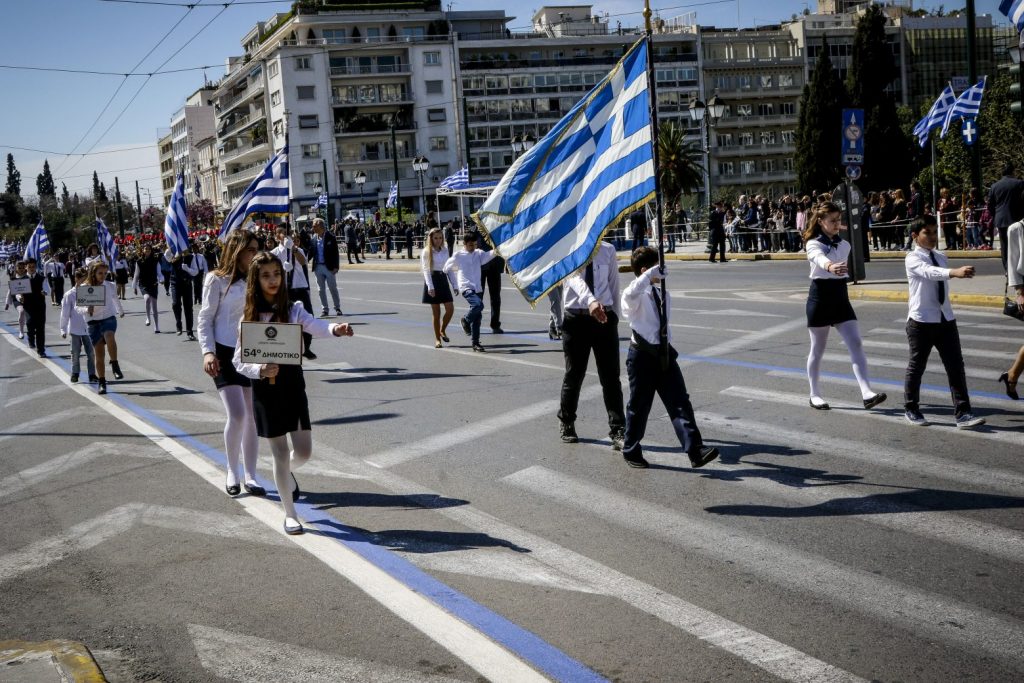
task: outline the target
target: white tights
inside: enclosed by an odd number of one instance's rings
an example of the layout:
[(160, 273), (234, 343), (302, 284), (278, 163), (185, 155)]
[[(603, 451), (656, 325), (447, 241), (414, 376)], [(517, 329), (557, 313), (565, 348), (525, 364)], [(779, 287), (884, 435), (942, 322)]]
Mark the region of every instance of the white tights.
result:
[(227, 421), (224, 431), (225, 450), (228, 458), (228, 466), (226, 482), (228, 486), (239, 484), (238, 473), (239, 457), (241, 453), (243, 464), (243, 472), (246, 482), (255, 483), (259, 442), (253, 415), (252, 388), (232, 385), (220, 389), (219, 393), (227, 414)]
[[(876, 395), (869, 383), (867, 365), (867, 360), (865, 355), (857, 321), (849, 320), (834, 326), (842, 338), (849, 351), (855, 377), (859, 385), (863, 400)], [(830, 327), (808, 327), (811, 343), (807, 363), (807, 374), (810, 387), (810, 398), (823, 402), (819, 390), (819, 377), (820, 367), (829, 334)]]
[(290, 432), (292, 448), (288, 448), (288, 435), (271, 438), (269, 440), (274, 460), (274, 473), (276, 486), (287, 518), (297, 519), (292, 497), (293, 485), (291, 471), (300, 467), (309, 460), (312, 450), (312, 441), (311, 430), (298, 430)]
[(155, 329), (159, 331), (159, 314), (157, 306), (157, 297), (152, 297), (147, 294), (144, 297), (147, 320), (152, 320)]

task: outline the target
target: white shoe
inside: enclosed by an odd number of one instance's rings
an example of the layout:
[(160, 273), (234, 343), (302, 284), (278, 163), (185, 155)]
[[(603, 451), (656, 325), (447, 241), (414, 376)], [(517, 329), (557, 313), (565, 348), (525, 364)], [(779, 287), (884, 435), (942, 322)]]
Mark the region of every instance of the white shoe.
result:
[(284, 521), (284, 530), (287, 535), (299, 535), (305, 533), (301, 523), (297, 520), (287, 516)]
[(24, 339), (24, 332), (19, 332), (18, 338), (20, 339)]

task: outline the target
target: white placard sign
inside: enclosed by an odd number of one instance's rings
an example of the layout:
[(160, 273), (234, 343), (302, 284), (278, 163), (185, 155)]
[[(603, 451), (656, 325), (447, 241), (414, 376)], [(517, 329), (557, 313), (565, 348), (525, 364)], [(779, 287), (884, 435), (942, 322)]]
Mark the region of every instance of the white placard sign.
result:
[(293, 323), (261, 322), (242, 322), (240, 338), (241, 358), (244, 363), (263, 364), (274, 363), (282, 365), (300, 365), (302, 349), (302, 325)]
[(106, 306), (106, 287), (103, 285), (94, 285), (84, 284), (76, 287), (76, 298), (78, 306)]
[(31, 294), (31, 284), (28, 278), (11, 279), (9, 283), (10, 287), (10, 292), (15, 295), (27, 294)]

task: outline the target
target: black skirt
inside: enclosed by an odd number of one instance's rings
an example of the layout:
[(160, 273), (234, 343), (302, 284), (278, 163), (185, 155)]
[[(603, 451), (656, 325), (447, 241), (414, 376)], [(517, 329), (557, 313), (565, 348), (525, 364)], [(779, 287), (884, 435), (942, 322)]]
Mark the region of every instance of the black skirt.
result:
[(129, 280), (129, 274), (127, 269), (117, 269), (115, 272), (115, 283), (119, 285), (126, 285)]
[(156, 298), (158, 295), (158, 283), (153, 283), (151, 284), (140, 284), (140, 289), (142, 290), (143, 294), (152, 298)]
[(298, 430), (310, 430), (311, 426), (303, 374), (300, 365), (282, 365), (273, 385), (266, 378), (253, 382), (253, 409), (257, 432), (260, 437), (269, 438), (279, 437)]
[(220, 365), (220, 372), (213, 379), (218, 390), (222, 389), (228, 386), (234, 386), (249, 387), (252, 383), (250, 379), (238, 373), (234, 366), (233, 359), (235, 349), (221, 344), (215, 344), (216, 349), (215, 353)]
[(429, 290), (425, 282), (423, 288), (422, 303), (427, 304), (436, 304), (449, 303), (453, 302), (453, 297), (447, 276), (441, 271), (432, 271), (431, 275), (433, 286), (435, 293), (432, 298), (429, 294)]
[(812, 279), (806, 305), (807, 327), (826, 327), (857, 319), (848, 296), (847, 282), (843, 279)]

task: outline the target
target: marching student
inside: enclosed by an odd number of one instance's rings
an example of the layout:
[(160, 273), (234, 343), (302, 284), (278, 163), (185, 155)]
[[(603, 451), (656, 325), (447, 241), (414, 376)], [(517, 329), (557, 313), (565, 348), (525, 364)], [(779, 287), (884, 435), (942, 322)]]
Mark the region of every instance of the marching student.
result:
[(111, 370), (116, 380), (124, 379), (118, 363), (118, 349), (115, 335), (117, 327), (116, 313), (118, 317), (124, 318), (124, 310), (120, 301), (116, 294), (116, 286), (106, 280), (109, 266), (101, 259), (95, 259), (88, 268), (86, 283), (95, 287), (102, 286), (106, 289), (106, 304), (102, 306), (81, 306), (76, 304), (76, 308), (85, 318), (95, 354), (98, 389), (98, 394), (107, 394), (105, 374), (105, 351), (109, 349)]
[[(313, 310), (311, 299), (306, 256), (302, 248), (296, 245), (289, 235), (289, 226), (280, 224), (276, 229), (277, 246), (269, 250), (281, 260), (286, 274), (288, 293), (291, 300), (301, 302), (306, 311), (312, 314)], [(303, 357), (314, 361), (317, 357), (311, 348), (312, 336), (304, 332), (304, 348)]]
[(25, 260), (26, 276), (31, 286), (31, 292), (27, 294), (17, 295), (23, 307), (26, 320), (28, 343), (30, 347), (35, 347), (40, 358), (46, 357), (45, 344), (46, 298), (51, 293), (45, 276), (37, 268), (37, 262), (35, 258), (29, 258)]
[[(275, 481), (285, 513), (284, 531), (291, 535), (304, 533), (293, 505), (301, 493), (292, 471), (305, 463), (311, 456), (312, 446), (311, 425), (301, 365), (256, 364), (242, 362), (240, 345), (234, 350), (233, 363), (236, 370), (253, 381), (253, 411), (259, 436), (269, 439), (275, 462)], [(316, 318), (305, 310), (301, 302), (289, 303), (282, 264), (276, 256), (268, 252), (261, 252), (253, 260), (248, 273), (242, 322), (273, 322), (301, 324), (304, 331), (316, 337), (353, 336), (353, 330), (347, 323), (335, 324)], [(291, 438), (291, 451), (288, 446), (289, 434)]]
[(123, 254), (119, 254), (118, 258), (114, 262), (113, 266), (114, 274), (114, 279), (117, 295), (121, 300), (126, 300), (126, 286), (129, 280), (129, 265)]
[(838, 236), (842, 227), (840, 207), (831, 202), (821, 202), (810, 212), (803, 235), (811, 282), (806, 305), (807, 324), (810, 337), (810, 349), (807, 361), (807, 374), (810, 392), (809, 405), (816, 410), (829, 410), (830, 406), (822, 397), (819, 390), (820, 368), (831, 327), (835, 327), (847, 347), (851, 360), (854, 374), (860, 388), (864, 409), (870, 409), (887, 400), (886, 394), (873, 391), (870, 385), (866, 359), (856, 316), (849, 299), (846, 279), (848, 272), (847, 262), (852, 246)]
[(176, 329), (179, 336), (183, 333), (182, 315), (184, 311), (185, 330), (189, 341), (196, 341), (193, 329), (193, 292), (192, 288), (193, 280), (198, 271), (194, 264), (194, 255), (188, 250), (175, 255), (168, 247), (163, 257), (171, 263), (171, 284), (170, 293), (172, 301), (172, 311), (175, 317)]
[(53, 306), (61, 306), (64, 293), (65, 266), (57, 256), (51, 253), (44, 263), (43, 268), (43, 273), (46, 277), (50, 286), (51, 294), (51, 302)]
[[(669, 331), (668, 366), (664, 367), (660, 343), (662, 317), (661, 286), (664, 274), (659, 265), (658, 250), (646, 246), (635, 249), (630, 260), (636, 279), (622, 292), (621, 303), (623, 315), (629, 322), (632, 332), (626, 363), (630, 392), (626, 410), (626, 422), (623, 456), (629, 467), (646, 468), (649, 464), (643, 456), (641, 442), (645, 432), (655, 393), (660, 396), (679, 440), (689, 458), (692, 467), (699, 468), (714, 460), (720, 454), (716, 448), (704, 446), (681, 370), (676, 360), (678, 354), (671, 344), (671, 332), (666, 318), (665, 325)], [(670, 294), (665, 290), (666, 313), (670, 311)]]
[(136, 296), (142, 288), (146, 313), (146, 326), (154, 325), (154, 333), (160, 334), (159, 323), (158, 298), (159, 284), (163, 283), (163, 274), (160, 265), (161, 260), (160, 256), (154, 253), (152, 247), (148, 245), (143, 248), (142, 255), (136, 265), (133, 287)]
[(967, 429), (984, 424), (985, 420), (972, 414), (958, 329), (949, 298), (947, 283), (953, 278), (974, 278), (974, 266), (949, 269), (946, 255), (938, 251), (938, 228), (935, 216), (926, 215), (912, 221), (909, 229), (916, 248), (905, 257), (905, 267), (909, 285), (908, 319), (906, 325), (910, 356), (905, 376), (905, 417), (912, 425), (925, 426), (929, 424), (919, 410), (919, 397), (921, 380), (933, 347), (937, 349), (946, 372), (953, 400), (957, 429)]
[(205, 255), (205, 245), (208, 241), (208, 237), (204, 235), (197, 241), (192, 243), (191, 248), (193, 256), (193, 264), (196, 268), (197, 272), (193, 279), (193, 286), (194, 302), (196, 306), (201, 305), (202, 301), (202, 290), (205, 277), (210, 267)]
[[(250, 495), (263, 496), (266, 491), (256, 482), (258, 447), (258, 441), (253, 414), (253, 398), (250, 380), (236, 371), (232, 360), (238, 340), (238, 324), (244, 312), (246, 280), (250, 264), (259, 249), (257, 239), (250, 231), (239, 229), (230, 233), (224, 245), (218, 267), (207, 274), (203, 289), (203, 302), (198, 315), (198, 337), (203, 356), (203, 369), (213, 380), (225, 409), (226, 417), (224, 437), (227, 466), (225, 489), (230, 496), (240, 495), (243, 484)], [(238, 474), (240, 456), (242, 462), (244, 478), (240, 481)]]
[(455, 290), (463, 295), (470, 307), (466, 315), (461, 318), (461, 324), (465, 333), (471, 337), (473, 351), (484, 353), (485, 349), (480, 343), (480, 331), (483, 307), (482, 298), (483, 293), (481, 268), (497, 255), (494, 251), (481, 251), (477, 249), (478, 238), (476, 231), (468, 231), (463, 238), (463, 247), (447, 260), (442, 269), (447, 275)]
[(100, 260), (105, 262), (105, 258), (102, 254), (99, 246), (95, 243), (91, 243), (86, 248), (86, 256), (84, 265), (87, 269), (94, 261)]
[[(5, 310), (8, 310), (13, 303), (19, 315), (19, 339), (24, 339), (26, 317), (24, 308), (18, 296), (9, 290), (5, 302)], [(18, 261), (15, 263), (14, 272), (10, 275), (10, 280), (23, 279), (27, 279), (27, 273), (24, 261)]]
[(86, 357), (89, 381), (93, 383), (98, 381), (94, 356), (94, 349), (87, 324), (81, 313), (77, 308), (77, 292), (75, 287), (86, 282), (88, 271), (84, 268), (79, 268), (74, 273), (74, 285), (62, 298), (60, 322), (60, 331), (62, 339), (66, 339), (69, 333), (71, 337), (71, 359), (72, 365), (70, 379), (72, 383), (78, 383), (80, 372), (80, 355), (84, 349)]
[(549, 327), (548, 332), (550, 340), (561, 340), (564, 318), (564, 289), (561, 283), (549, 291), (547, 297), (549, 301)]
[[(443, 270), (450, 256), (449, 251), (445, 244), (443, 233), (440, 228), (433, 228), (427, 234), (424, 247), (421, 253), (421, 271), (424, 278), (424, 288), (422, 296), (422, 303), (431, 305), (433, 329), (435, 338), (435, 348), (442, 348), (442, 342), (449, 342), (446, 329), (454, 314), (453, 297), (449, 282)], [(444, 309), (444, 314), (442, 319), (441, 312), (442, 305)]]

